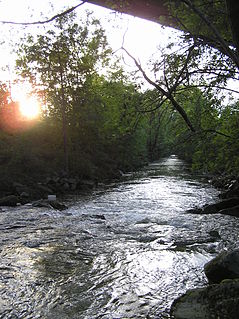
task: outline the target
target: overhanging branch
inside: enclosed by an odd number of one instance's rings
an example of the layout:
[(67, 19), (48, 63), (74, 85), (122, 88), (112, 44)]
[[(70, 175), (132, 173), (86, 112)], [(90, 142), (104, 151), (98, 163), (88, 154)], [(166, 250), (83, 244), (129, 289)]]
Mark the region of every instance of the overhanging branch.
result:
[(56, 19), (68, 14), (72, 12), (79, 7), (83, 5), (86, 1), (82, 1), (81, 3), (64, 11), (61, 13), (57, 14), (50, 18), (46, 20), (41, 21), (27, 22), (22, 22), (4, 21), (0, 21), (0, 23), (4, 24), (21, 25), (26, 26), (30, 25), (34, 25), (45, 24), (54, 21)]
[(164, 96), (171, 102), (173, 106), (179, 114), (180, 114), (190, 130), (193, 132), (195, 132), (195, 130), (191, 122), (188, 117), (186, 112), (184, 110), (178, 103), (174, 98), (170, 90), (170, 88), (168, 92), (166, 91), (159, 85), (150, 79), (145, 72), (142, 67), (134, 57), (123, 47), (121, 49), (133, 60), (136, 66), (143, 76), (146, 81), (153, 86)]
[(223, 50), (227, 56), (231, 58), (231, 59), (236, 65), (239, 69), (239, 59), (237, 55), (233, 52), (224, 39), (221, 35), (220, 33), (214, 25), (205, 15), (199, 8), (195, 6), (193, 2), (189, 0), (182, 0), (193, 12), (199, 16), (202, 21), (206, 24), (213, 33), (223, 49)]

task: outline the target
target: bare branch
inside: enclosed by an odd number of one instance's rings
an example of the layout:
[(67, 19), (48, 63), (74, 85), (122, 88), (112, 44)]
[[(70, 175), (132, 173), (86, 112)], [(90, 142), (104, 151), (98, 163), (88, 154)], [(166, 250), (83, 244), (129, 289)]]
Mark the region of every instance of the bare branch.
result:
[(122, 47), (124, 47), (125, 38), (128, 31), (128, 25), (123, 35), (122, 42), (121, 48)]
[(170, 90), (168, 92), (166, 91), (159, 85), (150, 79), (142, 68), (142, 67), (139, 63), (126, 49), (122, 47), (121, 49), (133, 60), (138, 69), (141, 73), (146, 81), (153, 86), (163, 95), (167, 98), (169, 99), (173, 106), (178, 112), (182, 117), (190, 130), (193, 132), (195, 132), (195, 130), (185, 111), (178, 103), (174, 98), (172, 95), (172, 91), (171, 93)]
[(32, 25), (45, 24), (51, 22), (56, 19), (63, 16), (68, 14), (72, 12), (79, 7), (83, 5), (86, 1), (82, 1), (81, 3), (64, 11), (61, 13), (57, 14), (50, 18), (46, 20), (41, 21), (29, 22), (22, 22), (4, 21), (0, 21), (0, 23), (5, 24), (20, 25), (27, 26)]
[[(160, 104), (157, 104), (154, 108), (146, 109), (142, 110), (144, 109), (140, 109), (137, 107), (136, 106), (137, 112), (144, 113), (150, 113), (155, 111), (159, 109), (168, 99), (169, 98), (164, 98), (163, 100), (158, 103)], [(152, 104), (148, 106), (153, 106), (151, 105), (156, 103), (155, 101), (151, 103)], [(147, 105), (142, 105), (145, 106)]]
[(196, 138), (198, 135), (201, 140), (204, 140), (206, 135), (209, 134), (216, 134), (224, 137), (228, 139), (234, 140), (236, 139), (229, 135), (228, 135), (216, 130), (210, 129), (205, 129), (207, 130), (202, 129), (202, 130), (195, 132), (195, 134), (192, 134), (190, 131), (189, 134), (187, 136), (180, 141), (177, 142), (177, 146), (183, 145), (184, 144), (188, 142), (194, 138)]
[(177, 76), (175, 83), (171, 89), (172, 92), (176, 90), (176, 89), (182, 81), (179, 79), (181, 79), (183, 74), (186, 70), (189, 62), (195, 45), (192, 45), (188, 50), (188, 52), (187, 57), (183, 66), (181, 70)]
[(204, 130), (203, 132), (208, 133), (213, 133), (226, 137), (226, 138), (235, 139), (231, 137), (233, 136), (231, 136), (226, 134), (218, 131), (216, 130), (210, 129), (206, 129), (208, 130)]
[(176, 91), (178, 92), (187, 90), (193, 88), (200, 88), (211, 89), (213, 88), (223, 90), (234, 93), (239, 94), (239, 91), (237, 90), (232, 89), (225, 87), (224, 87), (217, 85), (209, 86), (211, 85), (204, 85), (196, 84), (198, 85), (193, 85), (182, 87), (184, 88), (180, 88)]

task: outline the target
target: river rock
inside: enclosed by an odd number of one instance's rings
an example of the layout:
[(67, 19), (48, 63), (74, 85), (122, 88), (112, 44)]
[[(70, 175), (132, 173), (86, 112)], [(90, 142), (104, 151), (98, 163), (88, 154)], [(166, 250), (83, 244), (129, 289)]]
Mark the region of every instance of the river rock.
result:
[(50, 206), (53, 208), (61, 211), (66, 209), (69, 208), (65, 205), (57, 201), (50, 201)]
[(185, 294), (174, 301), (171, 308), (171, 318), (178, 319), (238, 319), (239, 309), (239, 280), (227, 280), (227, 281), (217, 284), (212, 285), (202, 288), (195, 289), (187, 291)]
[(213, 259), (206, 264), (205, 263), (204, 270), (206, 275), (210, 283), (220, 283), (222, 280), (227, 279), (239, 279), (239, 249), (228, 252), (223, 252)]
[(220, 195), (220, 198), (224, 198), (239, 197), (239, 182), (237, 178), (236, 180), (232, 180), (229, 186), (228, 185), (228, 189)]
[(201, 214), (202, 212), (202, 208), (195, 207), (195, 208), (189, 209), (185, 212), (187, 213), (192, 214)]
[[(209, 204), (206, 205), (201, 208), (197, 208), (190, 209), (186, 211), (187, 213), (196, 214), (213, 214), (218, 213), (227, 214), (227, 209), (234, 207), (239, 206), (239, 197), (235, 197), (233, 198), (225, 199), (218, 202), (217, 203)], [(233, 216), (237, 216), (235, 210), (234, 214), (236, 214)], [(231, 213), (229, 215), (233, 213), (231, 211)]]
[(30, 197), (29, 193), (25, 192), (22, 192), (20, 195), (21, 198), (26, 199)]
[(211, 230), (210, 232), (209, 230), (209, 235), (213, 238), (217, 239), (221, 239), (221, 237), (218, 231), (216, 230)]
[(229, 198), (231, 199), (226, 199), (216, 203), (208, 205), (205, 205), (202, 209), (202, 213), (206, 214), (217, 213), (222, 210), (224, 209), (233, 207), (239, 205), (239, 198)]
[(90, 216), (90, 217), (95, 219), (106, 220), (105, 216), (101, 214), (93, 214), (91, 215)]
[(26, 193), (29, 194), (30, 192), (30, 191), (29, 187), (20, 183), (16, 182), (15, 183), (14, 181), (13, 186), (15, 190), (14, 193), (20, 196), (21, 196), (22, 193)]
[(57, 210), (61, 210), (60, 211), (64, 210), (68, 208), (67, 206), (63, 204), (58, 201), (39, 200), (34, 202), (31, 204), (35, 207), (38, 207), (53, 208)]
[(52, 208), (50, 204), (47, 200), (39, 200), (32, 202), (32, 206), (34, 207), (45, 208), (50, 208), (48, 209)]
[(19, 201), (18, 197), (14, 195), (11, 195), (7, 196), (0, 198), (0, 206), (12, 206), (12, 207), (16, 206)]
[(229, 215), (237, 217), (239, 217), (239, 205), (229, 208), (224, 209), (219, 211), (220, 214)]

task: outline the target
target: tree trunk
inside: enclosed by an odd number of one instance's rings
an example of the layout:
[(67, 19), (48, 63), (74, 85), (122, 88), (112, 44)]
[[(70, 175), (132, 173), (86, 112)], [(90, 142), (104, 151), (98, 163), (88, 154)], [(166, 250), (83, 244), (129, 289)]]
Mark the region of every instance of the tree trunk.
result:
[(67, 130), (67, 125), (66, 114), (66, 110), (65, 101), (63, 101), (62, 110), (63, 129), (63, 136), (64, 154), (64, 165), (65, 171), (68, 176), (69, 172), (69, 157), (68, 146), (68, 142), (67, 135), (68, 137)]
[(234, 44), (237, 50), (237, 54), (239, 54), (239, 4), (238, 0), (226, 0), (227, 9), (231, 27), (232, 35)]

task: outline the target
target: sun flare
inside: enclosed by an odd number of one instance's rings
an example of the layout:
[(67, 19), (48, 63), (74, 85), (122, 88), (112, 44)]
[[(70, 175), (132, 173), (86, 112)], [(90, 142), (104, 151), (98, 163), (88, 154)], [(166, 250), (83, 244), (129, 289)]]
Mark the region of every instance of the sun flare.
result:
[(30, 83), (24, 82), (26, 83), (17, 83), (11, 86), (11, 96), (13, 101), (18, 102), (20, 114), (24, 119), (31, 120), (36, 118), (40, 115), (41, 107), (40, 103), (39, 101), (35, 95), (31, 93), (33, 89)]
[(39, 115), (40, 111), (40, 107), (39, 103), (35, 97), (24, 97), (19, 100), (19, 106), (21, 114), (28, 119), (33, 119), (37, 117)]

